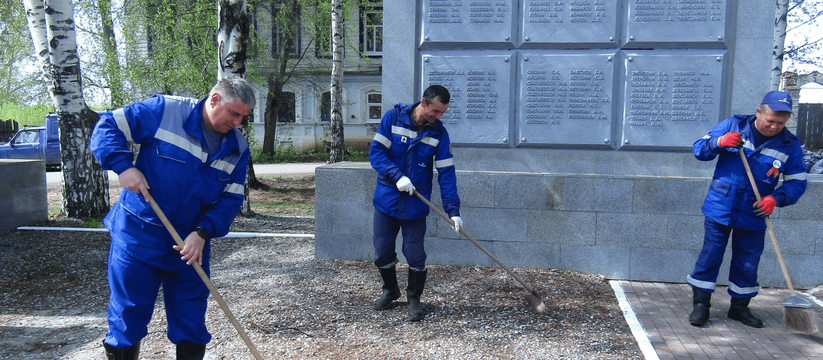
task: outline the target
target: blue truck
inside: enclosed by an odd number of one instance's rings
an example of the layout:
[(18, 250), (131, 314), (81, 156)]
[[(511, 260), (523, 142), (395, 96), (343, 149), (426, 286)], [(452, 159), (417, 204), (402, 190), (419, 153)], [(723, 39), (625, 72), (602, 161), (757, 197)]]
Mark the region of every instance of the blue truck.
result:
[(44, 160), (47, 167), (61, 165), (61, 155), (59, 129), (57, 114), (51, 113), (45, 116), (45, 126), (26, 127), (18, 130), (8, 143), (0, 144), (0, 159), (25, 159)]

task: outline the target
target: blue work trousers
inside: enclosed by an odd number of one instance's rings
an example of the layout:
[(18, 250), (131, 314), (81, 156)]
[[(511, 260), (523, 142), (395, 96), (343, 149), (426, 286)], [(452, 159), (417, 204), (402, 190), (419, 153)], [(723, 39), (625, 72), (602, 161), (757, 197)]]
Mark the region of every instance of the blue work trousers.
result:
[(420, 271), (425, 270), (425, 266), (426, 254), (424, 248), (424, 238), (426, 231), (426, 217), (410, 220), (402, 220), (385, 214), (375, 209), (374, 216), (374, 230), (373, 243), (375, 251), (375, 265), (381, 269), (397, 262), (397, 255), (395, 249), (395, 243), (398, 233), (402, 228), (403, 241), (402, 250), (410, 268)]
[(730, 234), (732, 239), (732, 255), (729, 273), (729, 293), (732, 297), (741, 298), (751, 298), (757, 295), (760, 286), (757, 280), (757, 274), (759, 262), (764, 249), (765, 230), (745, 230), (729, 227), (716, 222), (706, 217), (704, 221), (705, 233), (703, 247), (696, 263), (694, 271), (687, 277), (687, 282), (691, 285), (713, 293)]
[[(151, 319), (159, 288), (163, 287), (164, 302), (168, 324), (168, 337), (172, 343), (188, 342), (206, 344), (212, 339), (206, 328), (205, 316), (209, 291), (194, 268), (181, 259), (179, 253), (174, 251), (160, 261), (167, 266), (158, 266), (157, 262), (150, 264), (128, 254), (115, 243), (110, 251), (108, 263), (108, 279), (111, 292), (108, 310), (108, 333), (104, 342), (117, 348), (122, 348), (135, 344), (147, 335), (147, 327)], [(204, 260), (203, 269), (209, 275), (208, 262)]]

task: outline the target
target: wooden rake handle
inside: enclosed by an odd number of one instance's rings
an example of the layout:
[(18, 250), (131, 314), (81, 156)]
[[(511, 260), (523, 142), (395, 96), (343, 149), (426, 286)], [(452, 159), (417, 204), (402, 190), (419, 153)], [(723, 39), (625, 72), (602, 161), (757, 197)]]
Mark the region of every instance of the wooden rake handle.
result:
[[(193, 266), (208, 289), (239, 334), (257, 360), (262, 360), (263, 358), (257, 350), (242, 327), (228, 307), (226, 303), (199, 263), (195, 260), (192, 264)], [(184, 243), (182, 239), (158, 205), (150, 194), (150, 204), (153, 209), (163, 224), (174, 239), (176, 243), (180, 248), (184, 248)]]
[[(785, 279), (789, 288), (791, 295), (796, 295), (791, 281), (783, 258), (774, 233), (772, 225), (768, 216), (766, 216), (765, 220), (770, 237), (782, 270)], [(743, 148), (739, 148), (738, 151), (747, 173), (748, 178), (750, 182), (758, 202), (762, 200), (756, 183), (754, 179), (747, 159), (744, 153)]]
[[(464, 231), (463, 227), (458, 231), (463, 235), (499, 265), (520, 283), (525, 288), (533, 295), (539, 298), (541, 298), (532, 287), (528, 285), (522, 277), (515, 273), (506, 265), (471, 236)], [(453, 228), (454, 224), (453, 221), (441, 210), (437, 208), (416, 190), (414, 190), (414, 194), (422, 201), (449, 223)]]

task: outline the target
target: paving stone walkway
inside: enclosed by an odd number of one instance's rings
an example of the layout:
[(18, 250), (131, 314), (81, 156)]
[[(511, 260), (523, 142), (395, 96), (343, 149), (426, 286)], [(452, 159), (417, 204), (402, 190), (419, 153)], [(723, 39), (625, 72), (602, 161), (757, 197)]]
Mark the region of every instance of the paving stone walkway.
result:
[[(791, 333), (784, 325), (782, 300), (790, 295), (788, 289), (764, 288), (750, 304), (750, 309), (764, 321), (764, 327), (759, 329), (746, 326), (725, 316), (729, 307), (730, 297), (725, 286), (719, 286), (712, 297), (709, 323), (699, 328), (688, 323), (688, 316), (692, 308), (692, 291), (689, 285), (681, 284), (619, 281), (626, 297), (659, 359), (790, 359), (795, 360), (808, 359), (823, 360), (823, 333), (819, 332), (811, 335)], [(820, 303), (815, 303), (813, 309), (816, 313), (818, 326), (823, 328), (823, 308)]]

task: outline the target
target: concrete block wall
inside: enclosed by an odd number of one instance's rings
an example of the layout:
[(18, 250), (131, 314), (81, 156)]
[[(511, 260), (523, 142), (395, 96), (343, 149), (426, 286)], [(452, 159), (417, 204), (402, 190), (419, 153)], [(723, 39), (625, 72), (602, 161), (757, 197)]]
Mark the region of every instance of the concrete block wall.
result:
[(37, 160), (0, 160), (0, 231), (5, 231), (21, 226), (34, 225), (48, 220), (48, 207), (45, 168), (45, 162)]
[[(604, 275), (611, 279), (683, 283), (692, 270), (702, 245), (704, 217), (700, 210), (710, 182), (713, 162), (703, 163), (694, 160), (672, 168), (672, 172), (694, 172), (705, 176), (602, 174), (536, 172), (461, 170), (457, 172), (461, 209), (467, 232), (510, 267), (552, 268)], [(372, 198), (377, 175), (369, 164), (348, 162), (317, 167), (316, 173), (315, 257), (373, 262), (372, 230), (373, 214)], [(819, 221), (823, 197), (823, 178), (812, 176), (808, 190), (798, 204), (777, 210), (772, 217), (777, 239), (795, 287), (808, 288), (823, 284), (823, 222)], [(497, 266), (491, 259), (461, 235), (455, 233), (439, 215), (431, 211), (427, 221), (426, 246), (429, 264), (476, 265)], [(761, 286), (782, 287), (786, 285), (769, 236), (758, 274)], [(720, 284), (728, 284), (729, 249), (718, 280)], [(435, 186), (431, 202), (440, 207), (439, 187)], [(607, 155), (603, 162), (614, 162), (613, 155)], [(399, 236), (397, 251), (402, 260)], [(685, 158), (691, 154), (677, 154)]]

